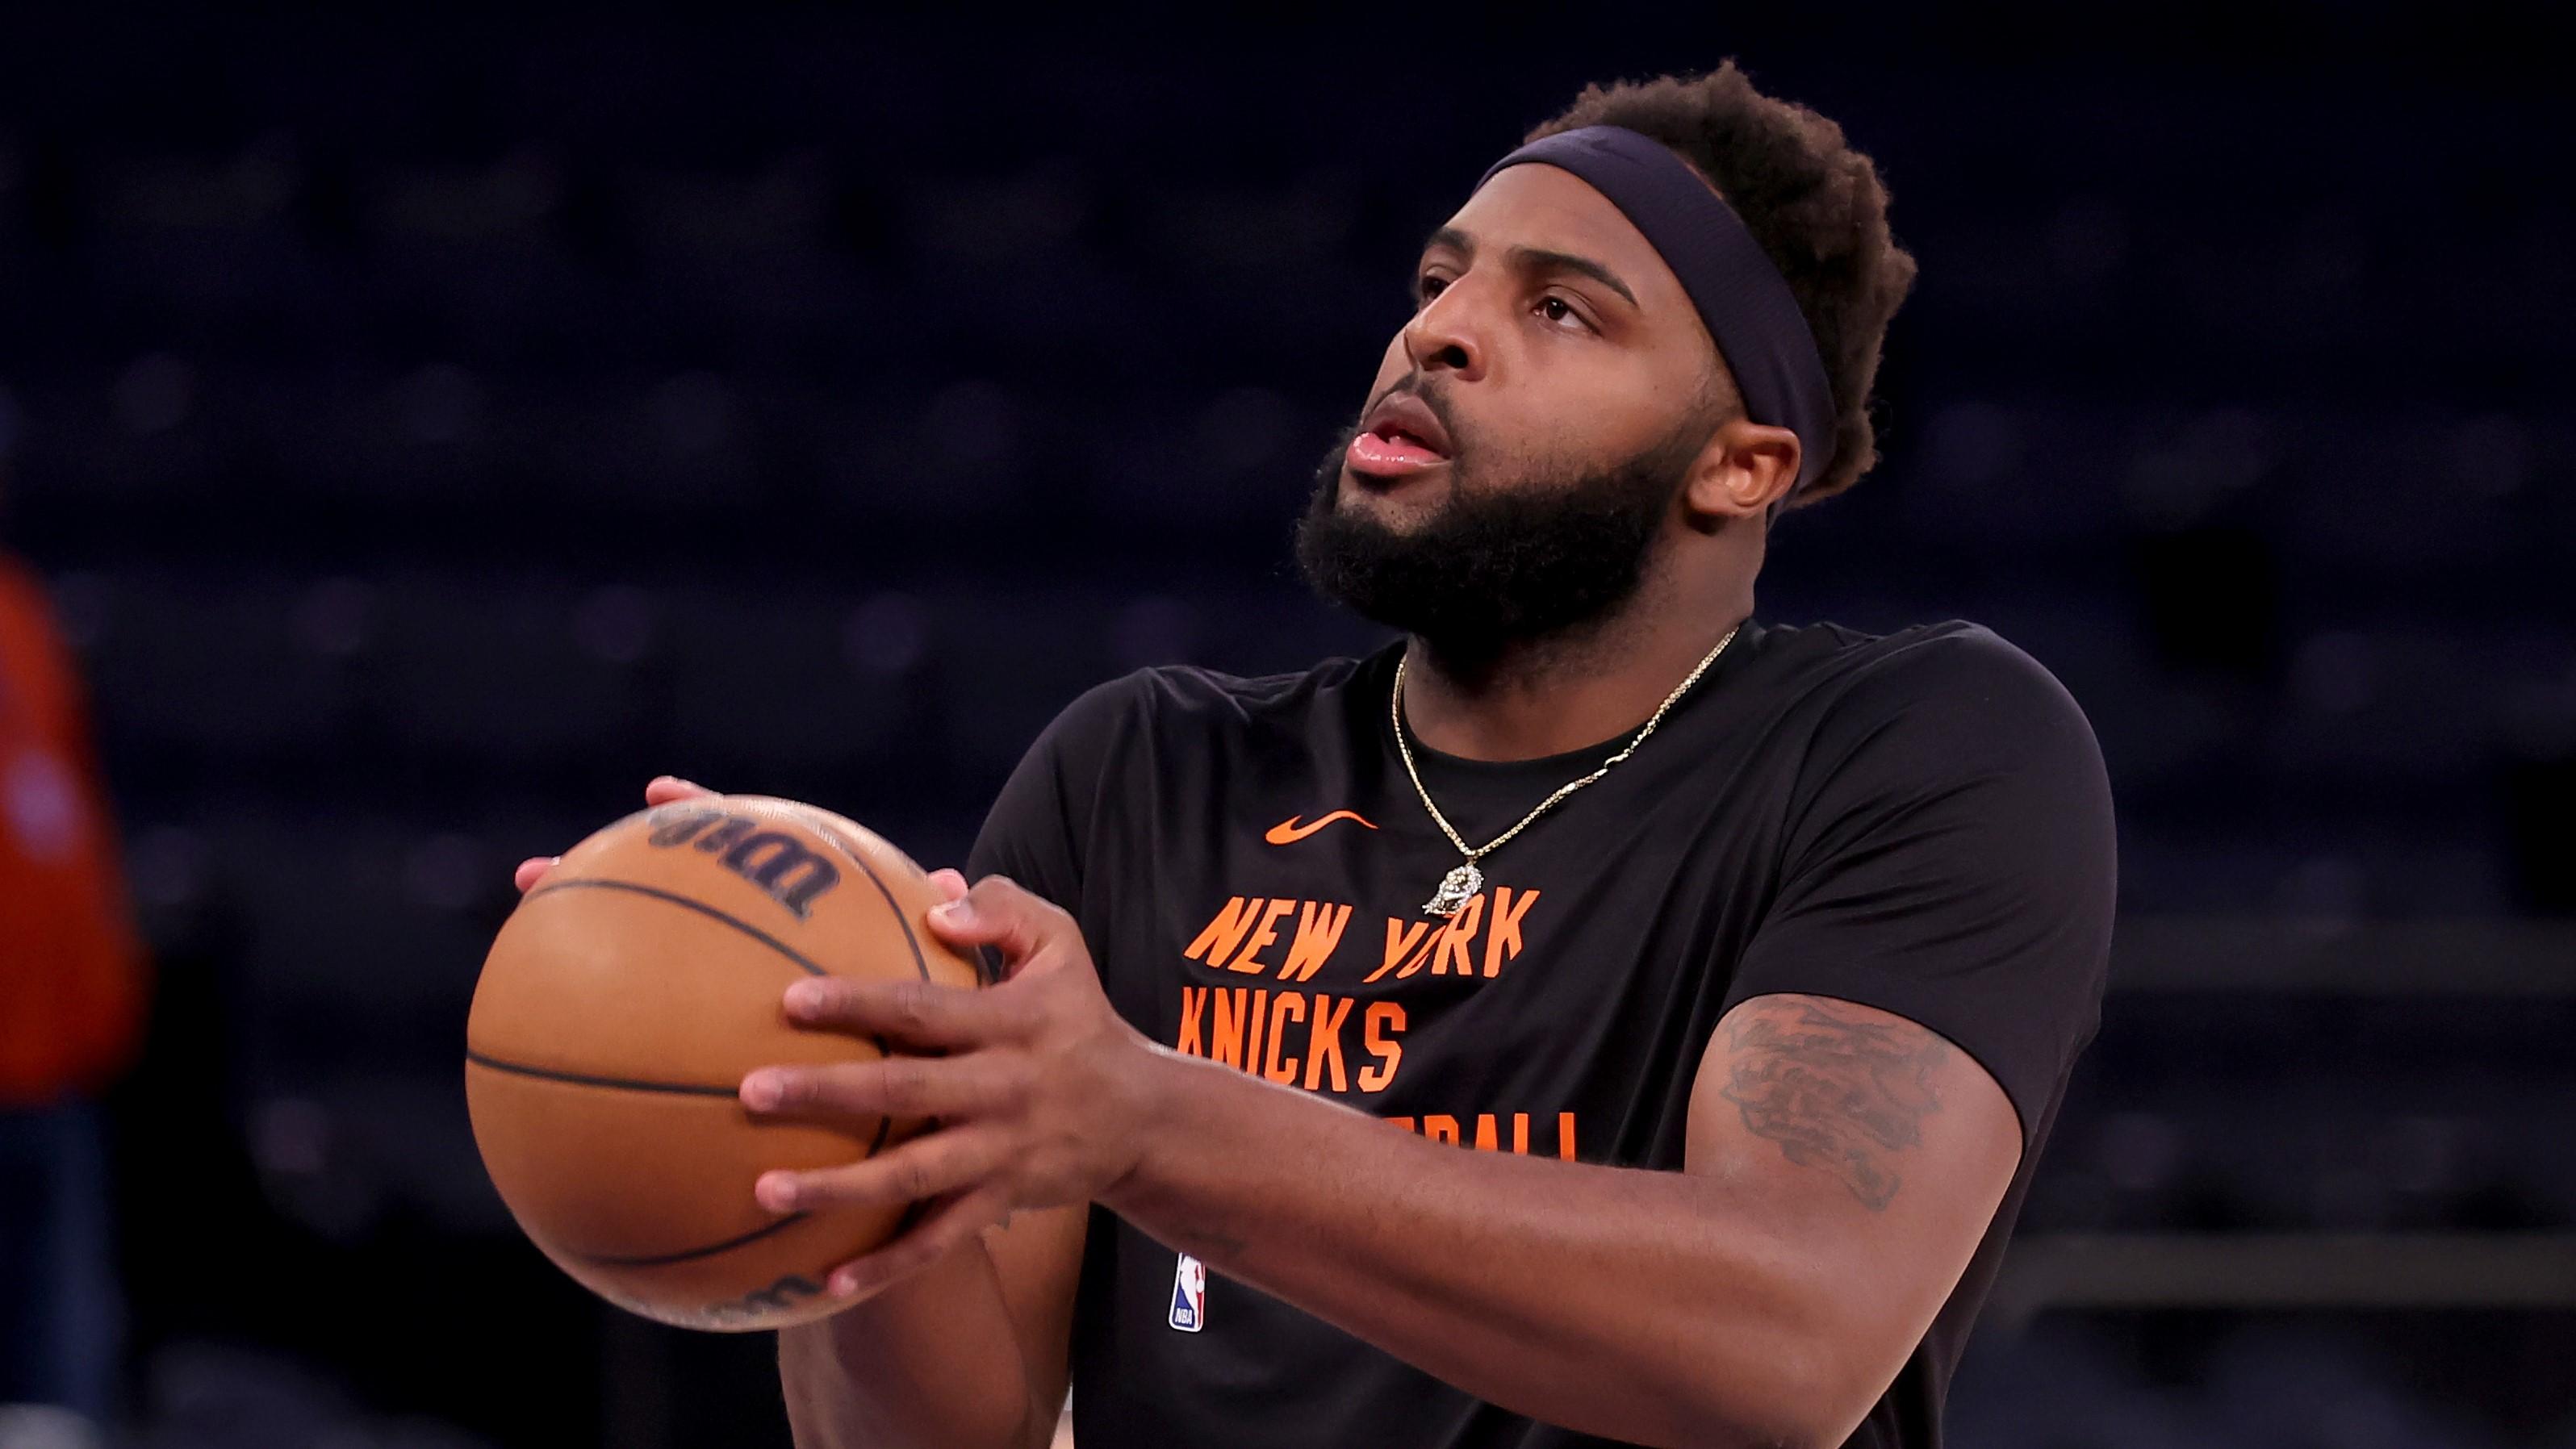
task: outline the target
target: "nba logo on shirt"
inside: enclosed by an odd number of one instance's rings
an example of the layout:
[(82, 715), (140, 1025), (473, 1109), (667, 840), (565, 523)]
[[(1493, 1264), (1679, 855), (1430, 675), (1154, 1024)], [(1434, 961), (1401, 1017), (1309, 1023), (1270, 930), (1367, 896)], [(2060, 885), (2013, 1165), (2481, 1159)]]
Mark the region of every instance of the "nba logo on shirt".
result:
[(1170, 1328), (1193, 1333), (1202, 1331), (1204, 1324), (1206, 1274), (1203, 1262), (1186, 1252), (1179, 1254), (1168, 1320)]

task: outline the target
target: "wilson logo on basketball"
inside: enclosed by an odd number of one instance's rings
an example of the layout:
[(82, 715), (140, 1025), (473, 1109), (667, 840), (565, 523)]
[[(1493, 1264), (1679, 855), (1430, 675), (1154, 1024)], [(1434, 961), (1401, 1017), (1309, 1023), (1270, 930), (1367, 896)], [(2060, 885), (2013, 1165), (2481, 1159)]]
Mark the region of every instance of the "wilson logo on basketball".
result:
[(719, 855), (723, 865), (757, 886), (801, 920), (808, 917), (813, 902), (839, 884), (842, 875), (836, 866), (792, 835), (781, 831), (760, 829), (760, 821), (718, 810), (700, 808), (673, 812), (666, 819), (657, 812), (647, 845), (667, 849), (689, 846), (702, 853)]
[(1371, 830), (1379, 828), (1354, 811), (1339, 808), (1309, 822), (1301, 823), (1302, 816), (1295, 815), (1268, 830), (1263, 837), (1266, 842), (1275, 846), (1283, 846), (1300, 842), (1336, 821), (1349, 820)]

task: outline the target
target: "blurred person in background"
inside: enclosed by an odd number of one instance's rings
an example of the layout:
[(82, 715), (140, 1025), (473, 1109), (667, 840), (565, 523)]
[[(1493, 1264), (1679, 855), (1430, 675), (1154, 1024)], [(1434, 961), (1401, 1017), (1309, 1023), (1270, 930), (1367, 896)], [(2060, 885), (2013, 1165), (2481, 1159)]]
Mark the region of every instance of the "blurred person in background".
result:
[[(105, 1118), (95, 1096), (127, 1063), (139, 1043), (145, 993), (143, 953), (129, 913), (76, 675), (40, 583), (22, 563), (0, 552), (0, 1404), (54, 1404), (104, 1423), (110, 1415), (120, 1343), (121, 1303), (113, 1252)], [(6, 449), (0, 449), (0, 486), (6, 486)]]

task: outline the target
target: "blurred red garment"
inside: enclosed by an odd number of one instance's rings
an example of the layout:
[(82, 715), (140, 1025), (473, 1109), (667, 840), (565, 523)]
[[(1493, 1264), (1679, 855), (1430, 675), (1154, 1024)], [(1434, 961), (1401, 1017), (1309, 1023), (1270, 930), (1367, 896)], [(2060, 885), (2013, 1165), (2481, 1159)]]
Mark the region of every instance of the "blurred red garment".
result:
[(45, 1104), (95, 1091), (125, 1067), (139, 1044), (145, 997), (144, 959), (129, 911), (77, 680), (42, 589), (22, 566), (0, 557), (0, 1106)]

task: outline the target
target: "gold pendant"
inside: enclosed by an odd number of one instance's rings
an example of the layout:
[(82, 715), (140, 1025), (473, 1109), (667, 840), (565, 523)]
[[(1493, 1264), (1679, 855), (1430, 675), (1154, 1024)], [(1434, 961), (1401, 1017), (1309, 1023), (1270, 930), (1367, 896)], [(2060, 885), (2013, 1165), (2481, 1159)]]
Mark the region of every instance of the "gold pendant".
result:
[(1426, 914), (1445, 919), (1453, 917), (1483, 888), (1484, 880), (1480, 870), (1472, 860), (1449, 871), (1433, 896), (1422, 908)]

